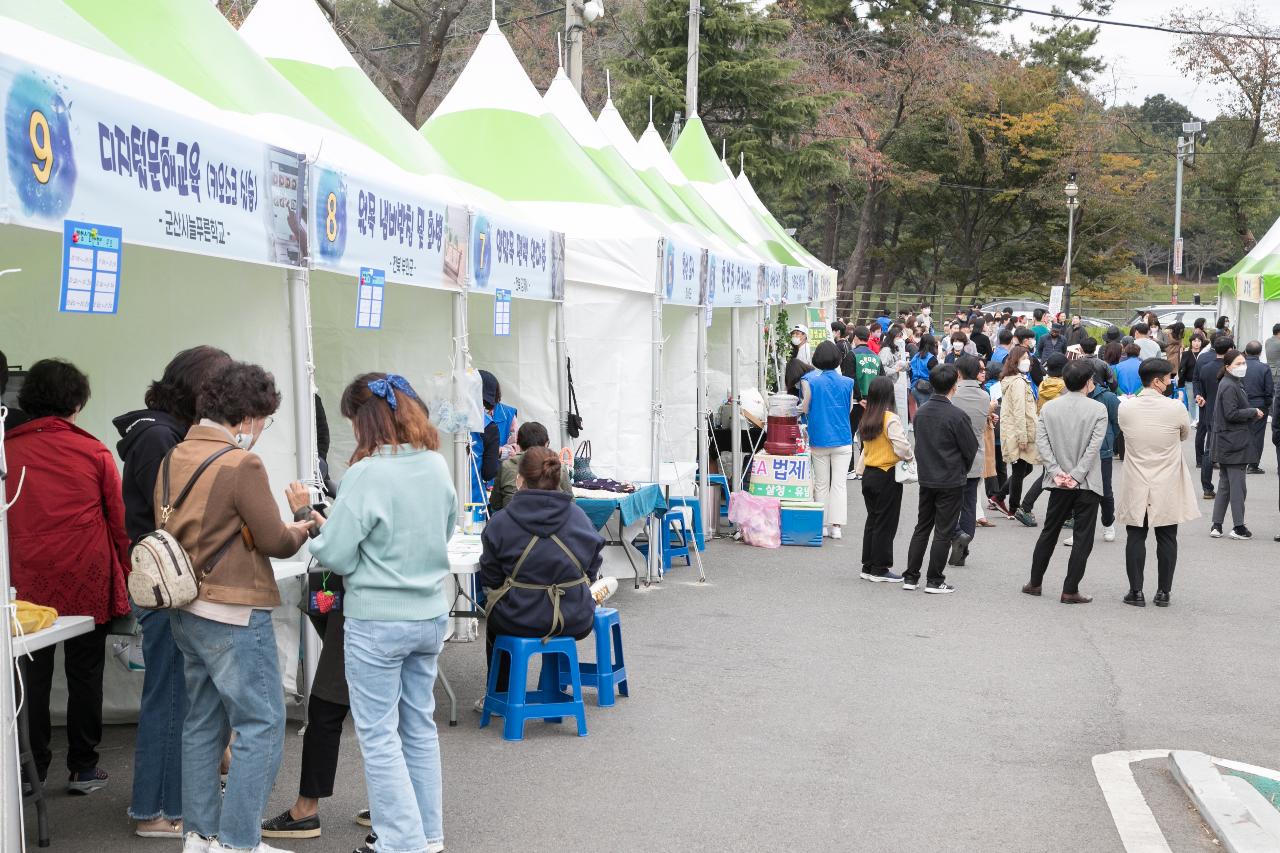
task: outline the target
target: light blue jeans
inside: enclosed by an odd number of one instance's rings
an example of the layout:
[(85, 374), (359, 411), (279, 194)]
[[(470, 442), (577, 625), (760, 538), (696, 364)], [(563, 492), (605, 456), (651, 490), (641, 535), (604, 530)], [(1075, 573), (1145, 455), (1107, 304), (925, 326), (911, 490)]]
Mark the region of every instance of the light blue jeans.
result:
[[(285, 719), (283, 690), (270, 614), (268, 610), (254, 610), (249, 625), (243, 627), (220, 623), (182, 611), (173, 611), (172, 626), (174, 638), (185, 659), (185, 677), (189, 707), (183, 734), (182, 791), (184, 831), (219, 840), (222, 847), (248, 850), (258, 846), (263, 814), (282, 759)], [(232, 731), (236, 736), (225, 796), (220, 794), (219, 764)]]
[(447, 625), (447, 615), (433, 619), (412, 621), (345, 620), (345, 666), (352, 714), (361, 747), (374, 831), (378, 834), (377, 853), (424, 853), (441, 848), (443, 836), (441, 761), (436, 726), (433, 719), (434, 701), (433, 689)]
[(183, 655), (176, 645), (171, 628), (171, 612), (154, 611), (133, 607), (133, 613), (142, 629), (145, 669), (136, 737), (132, 799), (128, 813), (131, 818), (144, 821), (162, 817), (173, 822), (182, 818), (182, 732), (188, 706), (184, 677)]

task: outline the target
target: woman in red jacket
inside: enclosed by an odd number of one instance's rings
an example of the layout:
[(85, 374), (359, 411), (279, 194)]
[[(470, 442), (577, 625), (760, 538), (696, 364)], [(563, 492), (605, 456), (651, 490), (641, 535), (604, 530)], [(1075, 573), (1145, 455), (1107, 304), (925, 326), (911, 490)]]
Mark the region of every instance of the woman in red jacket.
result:
[[(60, 615), (92, 615), (96, 630), (63, 642), (68, 693), (67, 714), (69, 792), (86, 794), (105, 786), (109, 776), (98, 768), (97, 746), (101, 739), (103, 674), (107, 622), (131, 611), (125, 584), (130, 543), (125, 530), (120, 478), (109, 448), (73, 423), (90, 396), (89, 379), (71, 363), (54, 359), (35, 362), (19, 394), (19, 406), (32, 419), (5, 433), (5, 450), (8, 464), (7, 499), (15, 502), (8, 513), (12, 580), (19, 598), (56, 609)], [(54, 647), (35, 652), (28, 673), (27, 695), (32, 749), (42, 783), (51, 761), (49, 700), (54, 664)]]

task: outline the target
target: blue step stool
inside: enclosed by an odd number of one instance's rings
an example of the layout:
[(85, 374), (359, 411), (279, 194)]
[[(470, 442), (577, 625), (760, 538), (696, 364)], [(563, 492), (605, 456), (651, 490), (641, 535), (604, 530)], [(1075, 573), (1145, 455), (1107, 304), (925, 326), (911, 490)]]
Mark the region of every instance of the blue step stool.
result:
[[(580, 667), (582, 687), (594, 687), (598, 694), (598, 706), (609, 707), (615, 704), (615, 689), (623, 696), (629, 696), (628, 679), (624, 659), (622, 638), (618, 611), (612, 608), (598, 607), (595, 612), (593, 632), (596, 646), (597, 663), (582, 663)], [(567, 686), (566, 678), (569, 674), (561, 672), (560, 688)]]
[(705, 551), (705, 541), (701, 510), (701, 499), (694, 497), (675, 496), (670, 498), (670, 504), (671, 508), (686, 506), (691, 509), (693, 520), (693, 534), (697, 549), (701, 551)]
[[(684, 558), (687, 566), (691, 566), (690, 544), (696, 547), (696, 543), (691, 532), (684, 522), (683, 515), (678, 512), (666, 512), (659, 521), (662, 549), (661, 553), (663, 570), (671, 569), (674, 558)], [(633, 545), (643, 556), (648, 557), (648, 543), (640, 542)]]
[(722, 518), (727, 518), (729, 514), (729, 499), (731, 494), (728, 480), (726, 475), (722, 474), (710, 474), (708, 477), (708, 483), (710, 488), (719, 487), (723, 489), (724, 499), (719, 508), (719, 516)]
[[(578, 736), (587, 736), (584, 704), (582, 700), (582, 681), (575, 640), (571, 637), (556, 637), (544, 643), (541, 639), (499, 635), (495, 642), (490, 667), (489, 680), (480, 723), (481, 729), (489, 725), (491, 713), (504, 717), (503, 738), (509, 741), (523, 740), (524, 724), (528, 719), (539, 719), (559, 724), (565, 716), (573, 716), (577, 722)], [(537, 691), (528, 694), (526, 685), (529, 661), (535, 656), (542, 656), (542, 668)], [(496, 690), (500, 656), (506, 654), (510, 661), (510, 673), (507, 693)], [(563, 694), (561, 684), (572, 687), (572, 695)]]

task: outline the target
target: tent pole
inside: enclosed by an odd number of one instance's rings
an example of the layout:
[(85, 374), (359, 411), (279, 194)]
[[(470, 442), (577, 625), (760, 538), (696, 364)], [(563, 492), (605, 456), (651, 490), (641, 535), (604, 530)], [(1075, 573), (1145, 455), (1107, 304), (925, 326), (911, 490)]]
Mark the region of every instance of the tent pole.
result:
[[(656, 291), (652, 297), (651, 328), (652, 334), (651, 382), (652, 390), (651, 413), (651, 437), (650, 480), (655, 483), (660, 481), (662, 420), (664, 416), (662, 377), (663, 335), (663, 304), (661, 296)], [(650, 580), (655, 574), (660, 582), (662, 577), (661, 547), (649, 547)], [(660, 543), (664, 534), (663, 527), (656, 518), (650, 516), (649, 523), (650, 532), (649, 543)]]
[(740, 488), (742, 467), (741, 417), (740, 402), (741, 393), (740, 380), (739, 308), (731, 308), (730, 313), (730, 349), (731, 353), (730, 376), (731, 424), (731, 472), (730, 491), (736, 491)]
[(565, 305), (563, 298), (555, 303), (555, 353), (557, 368), (558, 406), (558, 418), (561, 447), (572, 447), (567, 425), (570, 406), (568, 380), (568, 353), (567, 349)]
[(296, 464), (295, 471), (297, 479), (307, 483), (317, 478), (316, 463), (314, 394), (312, 387), (313, 362), (312, 358), (309, 295), (309, 271), (305, 268), (289, 268), (288, 283), (291, 323), (292, 366), (293, 370)]
[(767, 357), (766, 334), (769, 327), (770, 317), (770, 308), (766, 306), (760, 306), (757, 312), (758, 319), (757, 330), (758, 354), (758, 388), (766, 400), (768, 396), (767, 385)]
[[(5, 614), (0, 630), (0, 853), (20, 853), (24, 849), (21, 831), (22, 817), (22, 800), (18, 768), (15, 683), (14, 676), (15, 663), (13, 658), (9, 624), (10, 582), (6, 502), (7, 496), (4, 489), (0, 487), (0, 611)], [(0, 423), (0, 476), (6, 472), (3, 439), (3, 423)]]
[(712, 505), (709, 481), (709, 411), (707, 403), (707, 322), (710, 316), (710, 308), (703, 304), (697, 312), (698, 334), (697, 338), (696, 373), (697, 420), (696, 429), (698, 456), (698, 476), (697, 493), (699, 497), (701, 524), (706, 540), (712, 538), (718, 527), (718, 514)]
[[(468, 293), (466, 287), (454, 294), (453, 309), (453, 398), (460, 401), (464, 394), (466, 372), (469, 360), (468, 333)], [(469, 434), (464, 430), (454, 433), (453, 442), (454, 481), (457, 503), (457, 515), (460, 524), (465, 514), (465, 506), (470, 494), (470, 474), (467, 451), (469, 442)]]

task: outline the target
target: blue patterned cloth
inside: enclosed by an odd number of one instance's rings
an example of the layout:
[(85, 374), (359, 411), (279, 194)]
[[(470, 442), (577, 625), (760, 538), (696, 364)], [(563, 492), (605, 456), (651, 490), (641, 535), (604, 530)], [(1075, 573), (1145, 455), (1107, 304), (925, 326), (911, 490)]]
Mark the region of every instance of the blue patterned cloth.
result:
[(622, 524), (626, 526), (647, 515), (664, 515), (668, 507), (661, 488), (655, 484), (638, 486), (636, 492), (629, 494), (618, 494), (616, 499), (604, 498), (575, 498), (575, 502), (587, 515), (597, 530), (602, 529), (616, 510), (621, 510)]

